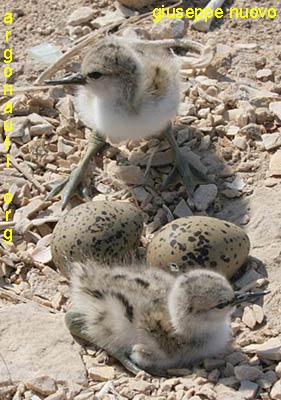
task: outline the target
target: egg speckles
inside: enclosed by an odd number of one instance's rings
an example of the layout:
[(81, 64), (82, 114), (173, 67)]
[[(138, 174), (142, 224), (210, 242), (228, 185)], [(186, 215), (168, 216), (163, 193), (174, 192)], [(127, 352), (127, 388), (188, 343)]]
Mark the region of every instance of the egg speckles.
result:
[(163, 227), (156, 234), (149, 245), (147, 251), (147, 260), (149, 265), (156, 267), (165, 268), (169, 271), (169, 265), (175, 263), (180, 271), (184, 271), (188, 268), (198, 265), (213, 269), (224, 274), (228, 278), (232, 277), (246, 260), (249, 254), (250, 246), (249, 238), (243, 230), (234, 224), (214, 218), (201, 216), (180, 218), (171, 222)]
[(93, 258), (98, 261), (109, 262), (115, 258), (121, 257), (138, 246), (143, 228), (143, 217), (141, 212), (130, 203), (118, 201), (94, 201), (83, 204), (72, 209), (58, 222), (54, 230), (52, 239), (51, 248), (53, 260), (56, 265), (65, 276), (69, 276), (68, 266), (70, 261), (82, 261), (89, 257)]

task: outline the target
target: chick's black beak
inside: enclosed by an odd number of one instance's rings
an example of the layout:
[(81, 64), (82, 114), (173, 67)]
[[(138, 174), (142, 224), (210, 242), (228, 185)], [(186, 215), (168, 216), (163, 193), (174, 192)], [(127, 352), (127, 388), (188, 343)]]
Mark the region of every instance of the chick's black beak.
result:
[(235, 292), (235, 296), (231, 304), (233, 305), (237, 305), (242, 303), (243, 302), (251, 302), (256, 300), (260, 297), (261, 297), (270, 293), (270, 291), (264, 290), (266, 291), (247, 292), (243, 293)]
[(76, 73), (76, 74), (71, 75), (56, 79), (49, 80), (45, 80), (45, 83), (51, 85), (67, 85), (71, 84), (76, 85), (82, 85), (86, 84), (86, 77), (84, 76), (80, 73)]

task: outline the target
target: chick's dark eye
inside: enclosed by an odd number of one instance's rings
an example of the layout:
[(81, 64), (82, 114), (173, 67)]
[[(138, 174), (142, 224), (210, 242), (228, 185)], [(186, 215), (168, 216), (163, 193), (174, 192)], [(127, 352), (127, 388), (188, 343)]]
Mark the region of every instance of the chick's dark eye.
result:
[(231, 303), (228, 302), (224, 302), (219, 304), (214, 308), (218, 309), (222, 309), (226, 307)]
[(98, 72), (99, 71), (95, 71), (88, 74), (88, 76), (89, 78), (94, 79), (99, 79), (103, 76), (102, 73)]

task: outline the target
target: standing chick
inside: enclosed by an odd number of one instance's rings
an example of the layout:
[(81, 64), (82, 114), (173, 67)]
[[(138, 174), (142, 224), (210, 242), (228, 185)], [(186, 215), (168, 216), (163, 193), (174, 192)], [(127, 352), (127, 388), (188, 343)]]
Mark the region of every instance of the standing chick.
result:
[(141, 41), (132, 42), (116, 37), (110, 37), (102, 40), (88, 52), (82, 62), (81, 73), (60, 79), (45, 81), (49, 84), (73, 84), (78, 85), (78, 92), (76, 102), (76, 108), (83, 122), (93, 130), (83, 159), (76, 170), (72, 173), (71, 177), (53, 189), (48, 198), (56, 194), (65, 186), (62, 208), (64, 208), (72, 194), (80, 183), (86, 168), (92, 155), (98, 152), (105, 142), (105, 137), (114, 142), (145, 137), (164, 131), (175, 154), (175, 165), (182, 176), (189, 193), (193, 192), (196, 179), (205, 181), (209, 179), (193, 165), (193, 161), (183, 157), (172, 132), (171, 121), (176, 115), (180, 100), (180, 89), (179, 66), (172, 54), (165, 49), (151, 45), (149, 42)]
[[(72, 278), (72, 295), (73, 309), (67, 319), (70, 330), (75, 334), (99, 346), (121, 361), (125, 367), (135, 373), (142, 369), (157, 375), (164, 375), (169, 368), (181, 368), (208, 357), (212, 357), (223, 351), (231, 338), (230, 317), (235, 304), (253, 297), (252, 293), (240, 295), (235, 293), (225, 277), (213, 271), (198, 269), (177, 277), (158, 269), (149, 269), (141, 264), (131, 267), (121, 266), (103, 266), (93, 263), (86, 265), (75, 263)], [(255, 297), (266, 293), (260, 292)]]

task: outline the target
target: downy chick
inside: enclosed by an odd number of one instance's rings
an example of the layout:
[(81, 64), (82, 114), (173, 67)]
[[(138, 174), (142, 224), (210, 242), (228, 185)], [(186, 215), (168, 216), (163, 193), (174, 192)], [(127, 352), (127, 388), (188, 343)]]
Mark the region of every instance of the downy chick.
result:
[(207, 357), (215, 356), (224, 350), (231, 338), (230, 319), (235, 304), (253, 297), (252, 293), (241, 296), (236, 294), (225, 277), (213, 271), (197, 269), (176, 277), (162, 270), (148, 268), (142, 265), (132, 267), (116, 266), (102, 266), (92, 263), (84, 265), (76, 263), (73, 268), (72, 289), (73, 315), (77, 317), (75, 323), (82, 337), (104, 349), (119, 360), (130, 370), (135, 373), (142, 369), (152, 374), (163, 375), (167, 369), (186, 367)]
[[(76, 108), (82, 121), (93, 130), (89, 140), (86, 152), (77, 169), (73, 171), (72, 175), (54, 188), (47, 198), (49, 199), (64, 188), (62, 207), (64, 208), (72, 195), (80, 184), (90, 159), (92, 155), (97, 154), (104, 144), (106, 138), (115, 143), (124, 140), (137, 140), (157, 133), (164, 132), (175, 154), (175, 165), (182, 177), (189, 193), (193, 192), (196, 182), (201, 181), (205, 182), (209, 180), (202, 171), (196, 169), (194, 162), (187, 156), (183, 157), (172, 131), (171, 122), (176, 115), (180, 100), (180, 82), (179, 65), (172, 53), (162, 48), (151, 45), (149, 41), (129, 41), (122, 38), (112, 36), (104, 39), (94, 45), (84, 58), (81, 67), (81, 73), (45, 82), (49, 84), (74, 84), (78, 86), (76, 102)], [(175, 177), (175, 167), (170, 179)]]

